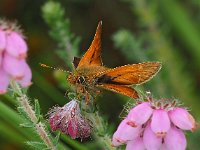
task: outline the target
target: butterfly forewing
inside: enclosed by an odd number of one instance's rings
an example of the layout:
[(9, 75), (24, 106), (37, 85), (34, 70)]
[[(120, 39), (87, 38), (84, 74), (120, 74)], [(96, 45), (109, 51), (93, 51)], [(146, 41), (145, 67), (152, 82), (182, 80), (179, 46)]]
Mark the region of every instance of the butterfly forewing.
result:
[(95, 65), (99, 66), (102, 65), (101, 54), (101, 38), (102, 26), (102, 22), (100, 21), (96, 30), (96, 33), (92, 42), (89, 48), (82, 58), (81, 59), (77, 67), (77, 68), (82, 66)]
[(146, 63), (141, 63), (137, 64), (127, 65), (108, 70), (102, 73), (103, 74), (98, 74), (96, 78), (97, 78), (97, 84), (101, 84), (105, 83), (108, 84), (125, 85), (140, 84), (145, 82), (152, 78), (159, 70), (161, 68), (161, 64), (158, 62), (144, 62)]

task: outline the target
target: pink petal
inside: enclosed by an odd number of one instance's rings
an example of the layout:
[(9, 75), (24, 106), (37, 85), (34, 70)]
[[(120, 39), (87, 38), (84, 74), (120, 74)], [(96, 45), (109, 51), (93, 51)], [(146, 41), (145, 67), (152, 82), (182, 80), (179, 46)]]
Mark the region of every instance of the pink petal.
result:
[(159, 150), (168, 150), (165, 143), (164, 142)]
[(27, 49), (27, 45), (25, 41), (21, 35), (19, 33), (15, 32), (11, 32), (11, 33), (7, 35), (7, 40), (6, 51), (11, 55), (19, 59), (23, 58), (22, 59), (26, 57)]
[(23, 64), (25, 65), (25, 70), (24, 77), (20, 80), (18, 80), (18, 83), (20, 83), (22, 87), (27, 87), (31, 85), (33, 83), (31, 81), (32, 77), (32, 73), (30, 68), (27, 63)]
[(67, 130), (68, 134), (70, 135), (72, 139), (75, 139), (79, 137), (78, 132), (79, 134), (78, 129), (78, 122), (74, 120), (69, 120)]
[(185, 136), (182, 130), (175, 128), (177, 127), (172, 126), (168, 132), (164, 140), (166, 147), (169, 150), (184, 150), (186, 149), (186, 145), (187, 145)]
[(6, 45), (6, 32), (0, 29), (0, 53), (5, 49)]
[(128, 120), (128, 124), (134, 127), (136, 127), (145, 123), (149, 119), (152, 114), (153, 110), (148, 102), (144, 102), (131, 109), (130, 111), (127, 118)]
[(159, 137), (164, 137), (169, 129), (170, 129), (170, 120), (168, 114), (165, 110), (161, 109), (157, 109), (159, 110), (154, 110), (152, 118), (151, 127), (152, 131)]
[(9, 78), (7, 73), (1, 68), (0, 71), (0, 94), (2, 94), (6, 93), (7, 89), (9, 85)]
[(9, 55), (10, 54), (5, 53), (3, 60), (3, 69), (15, 79), (19, 79), (18, 80), (23, 78), (25, 71), (25, 62), (26, 64), (25, 60), (19, 60), (14, 57)]
[(162, 138), (158, 137), (151, 129), (150, 122), (146, 127), (144, 131), (143, 139), (145, 147), (147, 148), (145, 149), (152, 150), (159, 150), (162, 144)]
[(118, 127), (117, 131), (114, 133), (112, 141), (112, 145), (114, 146), (118, 146), (127, 142), (128, 141), (134, 140), (137, 136), (138, 137), (141, 131), (141, 127), (135, 128), (134, 128), (127, 124), (127, 119), (124, 119), (120, 124)]
[(0, 67), (2, 67), (2, 66), (1, 63), (2, 65), (3, 53), (0, 52)]
[(184, 130), (192, 130), (192, 132), (195, 128), (195, 120), (190, 113), (187, 113), (189, 112), (185, 109), (181, 108), (175, 108), (175, 109), (168, 112), (170, 118), (173, 124), (180, 128)]
[(143, 141), (144, 140), (140, 137), (136, 138), (135, 140), (127, 142), (126, 150), (146, 150), (144, 145)]

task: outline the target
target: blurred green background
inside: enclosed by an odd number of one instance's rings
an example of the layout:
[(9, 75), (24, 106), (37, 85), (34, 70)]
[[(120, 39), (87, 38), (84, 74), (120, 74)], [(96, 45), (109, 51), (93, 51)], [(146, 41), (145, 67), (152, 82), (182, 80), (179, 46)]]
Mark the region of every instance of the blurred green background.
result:
[[(109, 0), (60, 0), (59, 2), (65, 11), (65, 17), (69, 19), (69, 26), (66, 26), (66, 30), (80, 38), (80, 42), (77, 46), (79, 50), (79, 56), (82, 56), (89, 46), (93, 38), (97, 24), (101, 19), (103, 23), (102, 48), (102, 58), (105, 66), (111, 67), (147, 61), (158, 61), (162, 62), (162, 68), (158, 75), (145, 85), (135, 87), (139, 90), (144, 91), (151, 91), (155, 98), (173, 98), (178, 99), (188, 108), (198, 121), (200, 117), (200, 94), (199, 90), (200, 86), (200, 0)], [(43, 114), (46, 114), (49, 108), (57, 104), (62, 105), (68, 101), (64, 96), (66, 90), (65, 77), (52, 70), (41, 68), (39, 62), (69, 70), (69, 58), (63, 59), (57, 53), (58, 49), (62, 50), (65, 46), (62, 46), (62, 36), (55, 40), (55, 34), (52, 39), (48, 32), (54, 28), (53, 23), (46, 21), (48, 20), (42, 12), (42, 6), (48, 1), (42, 0), (0, 0), (0, 17), (10, 20), (16, 20), (21, 26), (27, 39), (29, 47), (28, 62), (32, 69), (33, 73), (33, 83), (28, 92), (30, 97), (39, 99)], [(21, 134), (27, 129), (21, 129), (18, 124), (9, 116), (16, 111), (16, 107), (7, 96), (0, 96), (1, 102), (9, 108), (8, 112), (1, 110), (0, 121), (0, 149), (5, 150), (10, 150), (29, 149), (24, 142), (30, 138)], [(118, 116), (122, 110), (124, 105), (129, 99), (129, 98), (104, 90), (104, 94), (98, 98), (99, 110), (101, 114), (109, 123), (109, 132), (112, 133), (116, 128), (120, 120)], [(188, 141), (188, 149), (193, 150), (199, 150), (200, 134), (198, 130), (192, 134), (188, 132), (186, 133)], [(95, 145), (95, 140), (89, 140), (82, 143), (78, 141), (79, 144), (83, 146), (79, 148), (70, 144), (71, 140), (69, 139), (63, 142), (71, 149), (94, 149)], [(52, 9), (52, 15), (56, 14), (57, 10)], [(74, 54), (73, 49), (69, 53)]]

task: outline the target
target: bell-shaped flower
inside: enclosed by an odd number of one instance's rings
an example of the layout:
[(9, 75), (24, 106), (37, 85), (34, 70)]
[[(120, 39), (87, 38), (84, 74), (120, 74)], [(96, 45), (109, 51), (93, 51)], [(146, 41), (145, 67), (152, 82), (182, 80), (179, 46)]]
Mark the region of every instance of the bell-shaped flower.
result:
[(185, 136), (182, 130), (177, 128), (174, 126), (172, 126), (168, 132), (165, 138), (164, 139), (164, 143), (166, 146), (167, 150), (185, 150), (186, 148), (187, 143), (186, 140)]
[(151, 123), (148, 123), (144, 131), (143, 138), (144, 144), (147, 149), (148, 150), (159, 150), (162, 144), (162, 138), (158, 137), (152, 130), (150, 124)]
[(24, 65), (25, 69), (24, 67), (25, 72), (24, 70), (24, 75), (22, 79), (17, 81), (19, 83), (21, 83), (19, 84), (23, 87), (27, 87), (31, 85), (33, 83), (31, 81), (32, 77), (32, 73), (30, 68), (26, 62)]
[(148, 102), (144, 102), (140, 104), (131, 109), (129, 113), (127, 118), (128, 122), (128, 124), (132, 126), (132, 127), (136, 127), (141, 125), (148, 121), (148, 120), (152, 114), (153, 110)]
[(13, 31), (11, 32), (7, 35), (7, 37), (6, 52), (13, 56), (14, 57), (18, 58), (19, 59), (24, 59), (26, 57), (27, 53), (27, 45), (25, 41), (22, 36), (23, 35), (21, 35), (18, 33)]
[(144, 147), (143, 139), (140, 137), (135, 138), (137, 139), (127, 142), (126, 149), (127, 150), (146, 150), (145, 145)]
[(24, 77), (25, 73), (25, 63), (26, 63), (24, 59), (21, 60), (17, 59), (14, 57), (6, 53), (5, 54), (3, 60), (3, 68), (10, 76), (11, 74), (11, 77), (15, 79), (20, 80)]
[(154, 110), (151, 123), (151, 128), (154, 133), (156, 133), (156, 136), (159, 137), (164, 137), (169, 129), (170, 129), (170, 121), (167, 111), (163, 109), (156, 109), (158, 110)]
[(134, 140), (139, 135), (141, 131), (141, 127), (138, 127), (136, 128), (129, 125), (128, 124), (127, 119), (124, 119), (120, 124), (117, 129), (117, 130), (114, 134), (112, 140), (112, 145), (114, 146), (118, 146), (127, 142), (128, 141)]
[(188, 112), (186, 109), (182, 108), (173, 108), (175, 109), (171, 110), (168, 112), (170, 119), (174, 125), (184, 130), (192, 130), (192, 131), (194, 130), (196, 125), (195, 120), (191, 114), (189, 113)]
[(78, 138), (86, 138), (90, 136), (91, 132), (91, 126), (89, 120), (85, 118), (81, 115), (79, 104), (76, 100), (71, 100), (71, 101), (62, 107), (55, 107), (48, 113), (49, 115), (49, 120), (50, 126), (53, 131), (60, 129), (61, 131), (62, 132), (68, 135), (73, 139)]

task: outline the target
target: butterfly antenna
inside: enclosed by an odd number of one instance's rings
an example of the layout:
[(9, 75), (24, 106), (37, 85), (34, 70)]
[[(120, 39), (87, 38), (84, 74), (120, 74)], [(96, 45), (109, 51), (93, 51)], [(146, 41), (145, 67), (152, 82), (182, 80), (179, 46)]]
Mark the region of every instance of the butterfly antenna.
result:
[(54, 70), (58, 70), (66, 73), (70, 73), (70, 71), (67, 71), (60, 68), (54, 67), (41, 63), (39, 63), (41, 67), (45, 68), (49, 68)]

